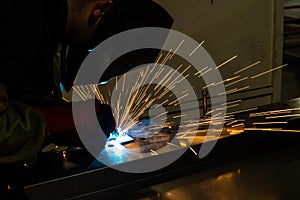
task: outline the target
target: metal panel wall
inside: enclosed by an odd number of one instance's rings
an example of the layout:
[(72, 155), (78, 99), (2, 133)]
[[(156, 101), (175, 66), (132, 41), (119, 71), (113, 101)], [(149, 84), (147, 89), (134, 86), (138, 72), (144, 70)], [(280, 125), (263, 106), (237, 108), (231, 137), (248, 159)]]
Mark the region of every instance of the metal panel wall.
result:
[(217, 65), (238, 54), (236, 59), (227, 64), (220, 69), (223, 79), (234, 76), (234, 72), (260, 60), (261, 63), (241, 73), (242, 77), (250, 77), (245, 81), (243, 81), (233, 86), (238, 88), (250, 86), (251, 92), (242, 93), (238, 95), (228, 96), (228, 101), (244, 97), (253, 98), (250, 104), (245, 100), (239, 108), (246, 108), (254, 105), (259, 106), (280, 100), (281, 86), (281, 71), (277, 70), (272, 73), (253, 79), (250, 78), (257, 74), (278, 66), (282, 64), (283, 17), (284, 0), (245, 0), (241, 1), (237, 0), (187, 0), (183, 1), (173, 0), (155, 0), (161, 5), (172, 15), (175, 21), (173, 29), (177, 30), (188, 35), (199, 42), (204, 41), (203, 47), (207, 50)]

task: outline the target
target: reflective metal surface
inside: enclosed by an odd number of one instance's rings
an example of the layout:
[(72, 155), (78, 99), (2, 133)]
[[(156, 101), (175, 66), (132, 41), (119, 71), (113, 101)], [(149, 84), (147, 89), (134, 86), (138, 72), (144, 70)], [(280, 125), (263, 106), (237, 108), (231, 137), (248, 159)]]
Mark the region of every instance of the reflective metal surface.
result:
[(299, 199), (300, 183), (299, 184), (300, 176), (300, 156), (299, 152), (300, 148), (295, 146), (288, 149), (282, 149), (271, 153), (266, 153), (250, 157), (246, 157), (242, 160), (236, 161), (227, 165), (224, 165), (183, 178), (151, 187), (152, 191), (160, 195), (159, 199), (174, 200), (194, 200), (198, 199), (207, 200), (213, 200), (217, 199), (224, 200), (241, 199), (246, 200), (250, 199), (263, 200), (269, 199), (272, 200)]
[[(254, 111), (235, 114), (235, 119), (246, 119), (244, 126), (229, 131), (225, 129), (220, 138), (211, 138), (212, 140), (218, 139), (217, 145), (207, 157), (200, 159), (197, 155), (205, 137), (205, 130), (200, 130), (192, 145), (192, 149), (188, 149), (180, 158), (169, 166), (155, 172), (139, 174), (121, 172), (107, 167), (89, 155), (84, 149), (62, 150), (62, 166), (59, 161), (54, 165), (49, 158), (45, 160), (52, 164), (53, 169), (39, 167), (43, 170), (37, 175), (42, 175), (45, 179), (40, 179), (34, 183), (29, 184), (24, 188), (31, 199), (114, 199), (131, 194), (127, 199), (168, 199), (173, 200), (184, 199), (296, 199), (299, 189), (300, 146), (300, 133), (291, 131), (266, 131), (262, 125), (253, 123), (264, 122), (259, 118), (250, 117), (251, 113), (269, 112), (273, 110), (296, 108), (300, 108), (300, 98), (286, 102), (278, 103), (259, 108)], [(106, 152), (111, 148), (112, 152), (105, 154), (111, 159), (112, 163), (121, 164), (130, 161), (134, 164), (146, 159), (151, 163), (152, 157), (167, 156), (178, 148), (167, 143), (172, 134), (167, 133), (153, 136), (146, 139), (137, 139), (132, 143), (124, 145), (115, 144), (107, 147)], [(162, 155), (155, 155), (143, 158), (132, 158), (126, 153), (126, 149), (134, 149), (138, 147), (139, 152), (149, 145), (155, 145), (170, 146), (170, 151)], [(286, 124), (275, 124), (276, 128), (280, 125), (283, 130), (297, 130), (299, 123), (299, 117), (289, 117)], [(188, 139), (188, 135), (184, 135), (179, 143), (183, 148), (187, 143), (184, 139)], [(258, 130), (243, 131), (247, 128), (253, 128), (255, 125)], [(142, 190), (138, 195), (134, 192), (146, 188), (146, 194)], [(299, 112), (293, 110), (293, 115)], [(292, 113), (284, 113), (289, 115)]]

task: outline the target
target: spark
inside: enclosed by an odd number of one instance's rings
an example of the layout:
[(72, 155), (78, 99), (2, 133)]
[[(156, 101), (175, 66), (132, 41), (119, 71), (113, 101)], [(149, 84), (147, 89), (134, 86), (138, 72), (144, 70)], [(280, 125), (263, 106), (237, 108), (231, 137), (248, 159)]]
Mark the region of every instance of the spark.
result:
[(199, 122), (194, 122), (196, 123), (192, 123), (184, 124), (180, 127), (182, 128), (194, 128), (194, 127), (199, 125)]
[(243, 130), (254, 131), (268, 131), (272, 132), (270, 131), (275, 132), (287, 132), (287, 133), (289, 132), (300, 133), (300, 130), (293, 130), (278, 128), (246, 128)]
[(202, 89), (206, 89), (207, 88), (215, 85), (215, 83), (212, 83), (208, 85), (203, 87)]
[(197, 76), (199, 77), (199, 78), (203, 76), (212, 70), (214, 68), (211, 68), (201, 74)]
[(286, 122), (254, 122), (253, 125), (263, 125), (276, 124), (286, 124), (289, 122), (284, 121)]
[(81, 90), (79, 86), (75, 86), (74, 88), (73, 86), (73, 90), (77, 93), (76, 94), (80, 95), (79, 96), (82, 100), (86, 100), (86, 98), (84, 94)]
[(165, 57), (160, 65), (162, 66), (166, 64), (166, 62), (172, 57), (171, 50), (172, 52), (172, 47)]
[(224, 123), (221, 121), (212, 121), (211, 124), (214, 125), (222, 125)]
[(80, 86), (87, 100), (88, 98), (89, 100), (90, 95), (90, 91), (86, 88), (88, 88), (87, 85), (82, 85)]
[[(176, 71), (175, 69), (172, 74), (169, 77), (169, 73), (173, 71), (171, 71), (160, 81), (158, 85), (161, 85), (160, 88), (161, 89), (163, 88), (162, 85), (165, 85), (170, 81), (175, 74), (182, 66), (183, 65), (179, 65), (179, 66)], [(178, 83), (182, 81), (183, 79), (177, 82), (177, 79), (188, 70), (192, 67), (191, 66), (190, 64), (189, 66), (185, 68), (186, 69), (182, 71), (182, 73), (177, 76), (170, 84), (165, 87), (168, 88), (169, 88), (176, 85)], [(168, 77), (167, 81), (164, 81), (166, 77), (167, 78)], [(186, 77), (187, 76), (183, 77), (186, 78)], [(157, 88), (158, 87), (154, 88), (157, 89)], [(157, 91), (156, 94), (158, 93)], [(159, 89), (158, 91), (160, 91)], [(162, 84), (163, 83), (165, 84)]]
[(218, 69), (226, 64), (230, 62), (238, 57), (236, 54), (235, 56), (234, 56), (221, 64), (216, 67), (215, 69)]
[[(179, 74), (170, 84), (165, 87), (168, 88), (172, 88), (176, 86), (176, 84), (179, 84), (180, 83), (190, 75), (188, 74), (180, 79), (181, 80), (177, 80), (181, 77), (181, 74)], [(191, 65), (189, 65), (185, 71), (183, 73), (191, 67)]]
[(251, 112), (250, 117), (257, 117), (269, 115), (275, 114), (290, 113), (293, 111), (300, 110), (300, 108), (289, 108), (291, 109), (286, 109), (276, 110), (268, 111), (256, 113), (252, 113)]
[(117, 91), (118, 89), (118, 78), (116, 76), (115, 81), (115, 87)]
[(186, 68), (181, 74), (183, 74), (188, 70), (190, 69), (192, 65), (190, 65), (187, 67)]
[(274, 71), (282, 68), (288, 65), (289, 64), (285, 64), (280, 66), (279, 66), (275, 68), (261, 73), (251, 77), (253, 79), (254, 79), (263, 75), (270, 73)]
[(99, 85), (93, 85), (93, 89), (96, 97), (99, 101), (100, 100), (101, 103), (105, 102), (103, 100), (105, 99), (102, 99), (103, 95), (102, 95), (98, 86)]
[(167, 82), (169, 82), (167, 81), (169, 80), (165, 81), (168, 77), (169, 79), (173, 76), (170, 77), (170, 76), (172, 72), (173, 71), (169, 71), (159, 82), (154, 89), (155, 90), (157, 90), (158, 87), (162, 87), (162, 83)]
[(208, 66), (205, 67), (201, 70), (197, 72), (194, 74), (195, 76), (199, 74), (201, 74), (201, 72), (202, 72), (208, 68)]
[[(163, 97), (173, 89), (173, 87), (171, 88), (165, 88), (165, 89), (157, 98), (157, 99), (161, 99)], [(157, 95), (160, 91), (161, 93), (161, 89), (163, 88), (158, 88), (160, 89), (156, 91), (154, 95)]]
[(30, 167), (29, 164), (25, 163), (22, 165), (26, 168), (29, 168)]
[(234, 80), (241, 77), (240, 75), (238, 76), (232, 77), (224, 80), (220, 82), (215, 84), (214, 86), (220, 85), (220, 84)]
[(164, 105), (170, 100), (168, 99), (166, 100), (160, 104), (159, 103), (156, 107), (155, 105), (155, 109), (157, 109), (162, 105)]
[[(156, 58), (155, 63), (154, 67), (155, 66), (159, 63), (159, 62), (163, 54), (161, 52), (160, 55)], [(151, 73), (152, 73), (154, 69), (152, 69)]]
[[(122, 116), (121, 118), (120, 116), (121, 121), (120, 119), (120, 124), (117, 126), (120, 127), (122, 130), (123, 128), (123, 126), (124, 126), (128, 123), (129, 119), (129, 116), (130, 110), (133, 106), (134, 101), (137, 94), (138, 93), (134, 93), (132, 98), (128, 98), (127, 100), (126, 107)], [(127, 117), (128, 119), (126, 119)], [(126, 124), (124, 125), (122, 124)]]
[[(153, 71), (156, 65), (157, 64), (155, 64), (152, 70), (148, 75), (149, 76), (147, 76), (145, 81), (148, 80), (148, 79), (150, 75), (150, 73), (151, 75)], [(149, 87), (150, 89), (150, 85), (149, 83), (145, 89), (145, 91), (148, 91)], [(155, 78), (155, 75), (150, 82), (150, 83), (154, 83), (153, 82)], [(149, 67), (149, 66), (148, 65), (148, 67)]]
[(241, 100), (236, 100), (234, 101), (228, 102), (221, 104), (224, 105), (228, 105), (236, 103), (239, 103), (243, 101)]
[(248, 79), (248, 77), (245, 77), (243, 78), (233, 82), (226, 85), (224, 86), (227, 87), (228, 87), (240, 82), (241, 82)]
[(188, 55), (191, 56), (203, 45), (205, 41), (203, 40), (192, 52)]
[(191, 147), (188, 148), (197, 156), (198, 155), (196, 151)]
[(246, 70), (259, 64), (260, 62), (261, 64), (261, 61), (257, 61), (259, 62), (256, 62), (238, 71), (233, 74), (238, 74)]
[(176, 84), (180, 83), (185, 79), (190, 76), (189, 75), (188, 73), (187, 75), (183, 77), (178, 81), (176, 81)]
[[(152, 69), (148, 66), (146, 70), (142, 70), (137, 78), (136, 82), (133, 87), (131, 87), (132, 96), (128, 98), (126, 106), (121, 107), (121, 93), (116, 103), (115, 114), (118, 115), (116, 118), (121, 129), (124, 132), (141, 123), (139, 117), (143, 115), (147, 109), (151, 107), (156, 100), (164, 101), (155, 107), (155, 109), (162, 105), (166, 104), (172, 106), (178, 105), (180, 100), (188, 96), (188, 90), (182, 92), (182, 96), (173, 101), (169, 99), (165, 100), (164, 96), (179, 96), (175, 93), (171, 93), (173, 88), (179, 84), (190, 75), (186, 73), (192, 65), (190, 65), (186, 68), (179, 71), (183, 65), (181, 65), (172, 74), (172, 71), (166, 72), (167, 69), (164, 66), (167, 61), (173, 58), (176, 53), (184, 43), (183, 39), (174, 51), (171, 48), (164, 58), (162, 52), (156, 59), (155, 65)], [(216, 124), (231, 120), (227, 125), (233, 125), (241, 120), (236, 120), (229, 115), (256, 110), (257, 108), (249, 109), (228, 113), (226, 117), (218, 117), (221, 113), (216, 114), (205, 121), (185, 121), (186, 124), (180, 127), (185, 129), (185, 133), (189, 133), (196, 132), (189, 128), (191, 128), (195, 126), (200, 127), (198, 126), (204, 123), (212, 123)], [(247, 79), (250, 77), (242, 77), (238, 75), (216, 83), (212, 83), (202, 88), (203, 89), (223, 83), (227, 83), (226, 87), (231, 86)], [(225, 105), (228, 107), (222, 108), (218, 108), (210, 113), (214, 113), (217, 111), (239, 106), (239, 103), (243, 100), (236, 100), (221, 105)], [(214, 69), (207, 66), (194, 74), (200, 77)], [(249, 88), (251, 86), (247, 86), (242, 88), (235, 88), (223, 93), (226, 94), (232, 94)], [(259, 64), (262, 61), (258, 61), (234, 73), (234, 74), (238, 74)], [(218, 69), (237, 58), (237, 55), (236, 55), (214, 68)], [(78, 91), (83, 98), (88, 98), (87, 93), (82, 87)], [(130, 91), (130, 88), (126, 88), (125, 84), (126, 78), (126, 73), (124, 76), (122, 87), (122, 94), (125, 90)], [(149, 92), (150, 86), (156, 79), (160, 80), (153, 90)], [(94, 91), (98, 99), (104, 99), (99, 89)], [(142, 133), (147, 133), (148, 130), (159, 130), (160, 127), (154, 125)], [(204, 41), (191, 52), (189, 56), (191, 56), (203, 45)], [(164, 112), (157, 115), (153, 118), (163, 117), (168, 114), (168, 112)], [(244, 122), (231, 126), (234, 127), (245, 126)], [(251, 77), (252, 79), (269, 72), (264, 72), (264, 73)], [(185, 115), (170, 116), (174, 118), (184, 117)], [(159, 154), (152, 149), (150, 150), (152, 154), (157, 155)], [(158, 70), (154, 71), (154, 68), (161, 62)], [(117, 85), (119, 80), (116, 77), (116, 90), (119, 89)], [(176, 72), (180, 71), (180, 75), (174, 77)], [(170, 145), (178, 147), (179, 146), (169, 142)], [(193, 153), (196, 155), (198, 154), (190, 147)], [(144, 87), (144, 83), (147, 83), (148, 85)], [(151, 73), (156, 72), (155, 75)], [(166, 118), (160, 120), (166, 120)]]
[(80, 92), (84, 98), (84, 100), (87, 100), (88, 98), (86, 92), (84, 90), (84, 86), (80, 85), (82, 86), (78, 86), (80, 87), (78, 88)]
[(228, 106), (223, 109), (225, 109), (228, 108), (226, 109), (236, 107), (240, 105), (241, 104), (235, 104)]
[(225, 116), (225, 117), (227, 121), (230, 121), (237, 120), (233, 117)]
[(154, 99), (150, 100), (151, 101), (145, 103), (140, 106), (140, 108), (136, 109), (133, 113), (132, 118), (136, 120), (137, 120), (139, 116), (143, 114), (145, 111), (146, 110), (152, 105), (155, 100), (156, 99)]
[(177, 134), (176, 137), (178, 138), (182, 138), (187, 136), (187, 133), (179, 133), (181, 134)]
[(165, 115), (168, 114), (168, 111), (161, 113), (158, 115), (154, 117), (152, 117), (152, 121), (153, 120), (160, 117)]
[[(233, 92), (232, 93), (236, 93), (247, 89), (251, 87), (250, 86), (247, 86), (237, 89)], [(231, 93), (227, 93), (227, 95), (230, 94), (231, 94)]]
[(122, 87), (122, 92), (124, 92), (125, 87), (126, 73), (124, 75)]
[[(187, 77), (189, 75), (187, 75), (181, 79), (182, 80), (177, 81), (181, 76), (181, 74), (180, 74), (170, 83), (168, 83), (170, 84), (166, 86), (166, 88), (170, 88), (176, 86), (177, 83), (179, 83)], [(177, 71), (183, 66), (181, 65), (180, 64), (176, 71), (173, 72), (171, 76), (172, 78), (173, 76), (176, 72)], [(161, 84), (161, 88), (160, 86), (159, 90), (156, 91), (154, 95), (157, 95), (163, 87), (162, 86)], [(191, 66), (190, 64), (182, 73), (182, 74), (186, 72)]]
[(94, 85), (94, 89), (96, 98), (102, 103), (104, 104), (108, 104), (105, 100), (105, 99), (101, 92), (99, 87), (97, 86), (99, 85)]
[(211, 118), (205, 119), (204, 118), (203, 122), (210, 122), (219, 120), (223, 121), (224, 119), (223, 115), (222, 117), (216, 117), (212, 116)]
[(238, 89), (239, 88), (236, 88), (229, 90), (222, 93), (217, 94), (219, 95), (228, 95), (228, 94), (236, 92)]
[[(178, 75), (167, 87), (168, 89), (171, 85), (175, 85), (177, 80), (179, 79), (180, 75)], [(173, 77), (174, 74), (175, 76), (176, 71), (180, 70), (180, 69), (183, 65), (182, 64), (178, 66), (176, 70), (172, 73), (171, 77)], [(184, 70), (183, 74), (185, 72)], [(188, 66), (189, 67), (192, 65)]]
[(240, 122), (237, 120), (235, 120), (229, 123), (226, 124), (229, 126), (237, 122)]
[(185, 114), (180, 114), (182, 115), (173, 116), (173, 119), (185, 117), (188, 115)]
[[(193, 89), (188, 89), (182, 92), (183, 93), (187, 93)], [(171, 95), (170, 96), (171, 98)]]
[(63, 154), (63, 159), (66, 160), (67, 160), (67, 156), (66, 151), (63, 151), (62, 156)]
[(245, 131), (269, 131), (282, 130), (281, 128), (244, 128)]
[(150, 151), (155, 155), (159, 155), (157, 152), (151, 149)]
[(250, 117), (259, 117), (271, 115), (282, 114), (287, 113), (285, 114), (290, 113), (292, 112), (288, 110), (285, 111), (277, 111), (279, 112), (273, 111), (263, 112), (259, 114), (250, 114)]
[[(158, 71), (153, 78), (153, 80), (158, 78), (160, 75), (164, 70), (163, 66), (165, 65), (160, 65), (160, 69), (159, 67)], [(137, 81), (137, 83), (138, 83), (138, 82)]]
[(243, 123), (239, 123), (241, 124), (237, 124), (230, 127), (233, 127), (231, 128), (238, 127), (246, 125)]
[(239, 92), (247, 89), (251, 87), (250, 86), (246, 86), (242, 88), (237, 89), (239, 88), (235, 88), (225, 92), (218, 94), (221, 95), (227, 95)]
[(169, 59), (171, 60), (176, 53), (182, 45), (184, 42), (184, 38), (175, 50), (172, 55)]
[(300, 114), (292, 114), (290, 115), (286, 115), (278, 116), (274, 116), (266, 117), (266, 119), (273, 119), (280, 118), (293, 117), (300, 117)]

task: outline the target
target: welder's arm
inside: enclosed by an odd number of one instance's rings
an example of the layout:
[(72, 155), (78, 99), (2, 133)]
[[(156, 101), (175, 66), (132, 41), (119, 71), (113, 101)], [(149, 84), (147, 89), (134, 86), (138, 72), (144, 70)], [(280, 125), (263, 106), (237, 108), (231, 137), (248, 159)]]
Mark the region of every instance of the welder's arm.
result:
[[(79, 137), (74, 123), (72, 111), (72, 104), (68, 102), (68, 104), (56, 106), (51, 106), (37, 107), (44, 115), (46, 120), (46, 132), (45, 145), (50, 143), (54, 143), (58, 145), (69, 146), (81, 146), (82, 144)], [(108, 137), (110, 133), (115, 129), (115, 123), (110, 106), (100, 103), (97, 99), (95, 102), (95, 106), (96, 114), (98, 118), (98, 122), (93, 122), (93, 118), (88, 118), (91, 116), (89, 112), (88, 114), (87, 104), (91, 103), (92, 99), (88, 101), (76, 102), (75, 101), (76, 107), (83, 117), (79, 116), (79, 122), (76, 124), (82, 127), (88, 131), (92, 129), (99, 124), (106, 135)]]
[[(50, 143), (54, 143), (58, 145), (73, 146), (81, 145), (81, 142), (77, 134), (73, 119), (71, 104), (67, 105), (35, 107), (29, 106), (21, 102), (10, 102), (4, 86), (0, 83), (0, 164), (15, 164), (34, 161), (41, 150), (44, 146)], [(115, 123), (110, 106), (101, 104), (96, 100), (95, 106), (99, 122), (107, 137), (111, 131), (115, 129)], [(84, 117), (81, 121), (80, 124), (88, 130), (97, 124), (92, 123), (88, 118)], [(86, 102), (79, 102), (77, 107), (83, 112), (85, 111)], [(84, 116), (88, 116), (87, 112)]]

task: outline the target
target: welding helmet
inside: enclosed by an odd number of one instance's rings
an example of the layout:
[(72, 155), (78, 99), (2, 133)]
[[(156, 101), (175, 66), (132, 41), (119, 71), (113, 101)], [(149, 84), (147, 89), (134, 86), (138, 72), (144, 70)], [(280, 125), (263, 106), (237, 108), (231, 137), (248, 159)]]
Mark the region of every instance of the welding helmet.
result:
[[(64, 74), (67, 75), (63, 77), (62, 82), (66, 89), (70, 89), (72, 85), (80, 65), (90, 50), (105, 40), (114, 35), (130, 29), (145, 27), (154, 27), (171, 28), (173, 24), (173, 19), (169, 13), (165, 9), (155, 2), (151, 0), (114, 0), (113, 6), (104, 14), (96, 30), (93, 40), (88, 49), (82, 49), (81, 51), (73, 52), (70, 48), (69, 57), (69, 64), (68, 61)], [(106, 81), (112, 78), (125, 73), (136, 66), (146, 63), (153, 63), (161, 50), (153, 49), (144, 49), (128, 53), (122, 56), (116, 60), (108, 67), (99, 81), (101, 82)]]

